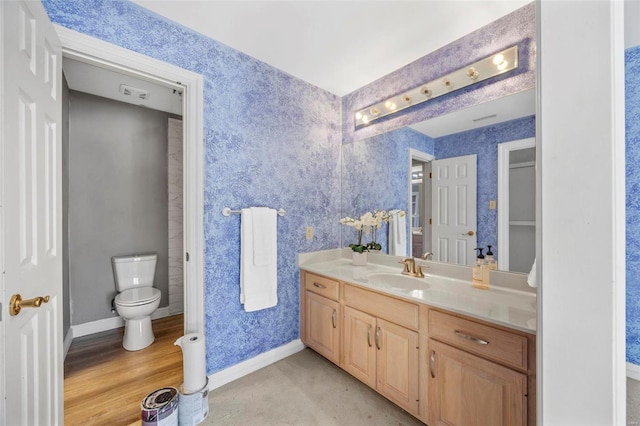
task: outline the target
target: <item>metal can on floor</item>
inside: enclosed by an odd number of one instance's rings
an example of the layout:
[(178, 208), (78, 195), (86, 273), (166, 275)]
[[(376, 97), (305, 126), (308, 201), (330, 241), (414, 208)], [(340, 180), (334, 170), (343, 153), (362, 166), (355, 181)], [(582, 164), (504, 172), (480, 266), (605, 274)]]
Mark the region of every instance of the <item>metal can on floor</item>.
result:
[(199, 424), (205, 420), (208, 415), (209, 410), (208, 393), (208, 379), (207, 377), (204, 387), (197, 392), (189, 393), (184, 393), (184, 386), (180, 386), (179, 405), (179, 426), (194, 426)]
[(178, 389), (171, 387), (167, 387), (156, 390), (143, 399), (141, 406), (141, 412), (142, 426), (178, 426), (179, 414), (179, 408)]

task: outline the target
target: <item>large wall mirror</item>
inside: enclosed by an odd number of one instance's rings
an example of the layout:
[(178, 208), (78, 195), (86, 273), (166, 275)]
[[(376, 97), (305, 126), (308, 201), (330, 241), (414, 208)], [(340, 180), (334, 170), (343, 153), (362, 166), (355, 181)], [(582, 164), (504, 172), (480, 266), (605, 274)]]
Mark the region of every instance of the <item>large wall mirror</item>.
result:
[[(433, 260), (468, 265), (475, 259), (474, 248), (491, 246), (500, 269), (518, 272), (529, 272), (535, 256), (535, 90), (527, 90), (498, 99), (365, 139), (343, 144), (343, 164), (343, 213), (352, 217), (368, 211), (398, 209), (406, 212), (405, 221), (404, 253), (393, 253), (398, 241), (388, 241), (388, 225), (383, 226), (376, 237), (386, 253), (419, 257), (426, 252), (434, 252)], [(347, 233), (345, 243), (349, 244)]]

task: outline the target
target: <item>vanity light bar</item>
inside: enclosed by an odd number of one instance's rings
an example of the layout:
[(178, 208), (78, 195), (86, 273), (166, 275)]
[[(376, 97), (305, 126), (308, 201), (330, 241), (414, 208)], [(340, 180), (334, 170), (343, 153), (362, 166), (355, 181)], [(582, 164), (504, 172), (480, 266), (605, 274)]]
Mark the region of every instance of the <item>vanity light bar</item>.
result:
[(360, 110), (355, 113), (355, 127), (357, 128), (368, 124), (375, 120), (443, 95), (518, 68), (518, 46), (516, 45), (436, 79)]

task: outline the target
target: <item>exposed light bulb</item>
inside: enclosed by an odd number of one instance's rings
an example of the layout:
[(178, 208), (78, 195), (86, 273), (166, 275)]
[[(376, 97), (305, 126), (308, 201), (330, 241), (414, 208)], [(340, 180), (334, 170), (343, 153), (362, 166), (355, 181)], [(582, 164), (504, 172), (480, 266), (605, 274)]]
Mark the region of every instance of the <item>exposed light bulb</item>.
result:
[(362, 114), (360, 112), (356, 112), (355, 116), (356, 120), (360, 120), (362, 118)]
[(369, 120), (368, 116), (364, 115), (362, 118), (362, 122), (366, 124), (370, 121)]
[(503, 61), (497, 65), (497, 69), (501, 71), (507, 68), (508, 64), (509, 64), (508, 61), (505, 60)]
[(396, 109), (397, 107), (397, 106), (394, 102), (388, 101), (386, 101), (385, 104), (385, 108), (387, 108), (387, 110), (392, 111)]
[(493, 64), (496, 65), (497, 65), (501, 64), (504, 60), (504, 55), (502, 54), (498, 54), (493, 57)]

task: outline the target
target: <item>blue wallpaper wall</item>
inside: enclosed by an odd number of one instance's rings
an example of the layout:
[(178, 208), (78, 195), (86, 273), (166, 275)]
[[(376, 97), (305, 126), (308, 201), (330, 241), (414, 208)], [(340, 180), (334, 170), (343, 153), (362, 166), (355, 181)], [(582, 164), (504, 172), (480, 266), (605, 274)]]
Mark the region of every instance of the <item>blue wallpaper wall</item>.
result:
[(626, 129), (626, 248), (626, 295), (627, 361), (640, 366), (640, 169), (638, 165), (640, 161), (640, 46), (636, 46), (625, 51), (625, 65)]
[(494, 255), (499, 259), (499, 248), (497, 244), (497, 210), (489, 210), (489, 200), (497, 200), (497, 170), (498, 144), (505, 142), (528, 138), (535, 136), (535, 117), (531, 116), (507, 122), (442, 137), (435, 140), (435, 159), (440, 159), (473, 154), (477, 154), (477, 239), (478, 247), (484, 247), (492, 245)]
[[(367, 211), (401, 209), (408, 212), (408, 187), (409, 149), (412, 148), (433, 155), (434, 145), (432, 139), (410, 128), (404, 128), (359, 141), (343, 145), (343, 180), (342, 195), (344, 216), (358, 217)], [(352, 226), (343, 228), (344, 246), (357, 241), (357, 234)], [(377, 240), (382, 246), (382, 251), (387, 253), (388, 232), (386, 224), (377, 233)], [(407, 220), (407, 233), (410, 223)], [(365, 243), (371, 240), (367, 237)], [(409, 238), (406, 244), (411, 244)]]
[[(338, 247), (340, 243), (340, 197), (340, 149), (341, 143), (340, 98), (219, 43), (156, 15), (128, 1), (74, 0), (44, 0), (44, 4), (52, 22), (204, 75), (204, 151), (205, 303), (207, 351), (207, 369), (209, 374), (290, 342), (299, 337), (299, 274), (297, 268), (297, 253)], [(246, 314), (239, 302), (239, 216), (223, 217), (220, 210), (224, 207), (239, 208), (253, 206), (284, 207), (288, 213), (278, 221), (278, 307)], [(315, 227), (313, 241), (305, 241), (306, 225)]]
[[(383, 179), (395, 185), (401, 176), (398, 168), (408, 166), (408, 146), (431, 153), (435, 148), (431, 141), (417, 138), (408, 131), (389, 154), (387, 132), (438, 115), (535, 86), (535, 8), (532, 4), (387, 76), (341, 99), (224, 45), (159, 16), (125, 0), (42, 0), (51, 20), (57, 24), (201, 74), (204, 78), (204, 137), (205, 315), (207, 346), (207, 369), (210, 374), (287, 343), (299, 336), (299, 276), (296, 253), (340, 247), (342, 230), (338, 219), (351, 211), (398, 207), (395, 198), (381, 199), (375, 185)], [(239, 302), (239, 216), (224, 217), (219, 213), (223, 207), (241, 208), (252, 204), (287, 208), (287, 216), (278, 219), (278, 307), (246, 314)], [(473, 86), (354, 132), (352, 114), (345, 113), (416, 85), (513, 44), (521, 46), (519, 71)], [(345, 202), (345, 213), (341, 212), (341, 149), (359, 165), (350, 171), (359, 174), (345, 176), (345, 193), (351, 191), (353, 202)], [(371, 144), (349, 143), (381, 134), (379, 140)], [(305, 226), (314, 226), (314, 240), (305, 241)], [(388, 171), (381, 161), (392, 156), (394, 165)], [(398, 199), (408, 200), (407, 186), (403, 185)], [(374, 204), (366, 200), (370, 193), (379, 195)], [(367, 186), (368, 193), (355, 183), (361, 178)], [(351, 236), (345, 233), (344, 244), (349, 244)]]

